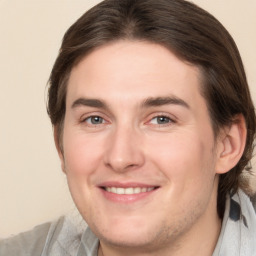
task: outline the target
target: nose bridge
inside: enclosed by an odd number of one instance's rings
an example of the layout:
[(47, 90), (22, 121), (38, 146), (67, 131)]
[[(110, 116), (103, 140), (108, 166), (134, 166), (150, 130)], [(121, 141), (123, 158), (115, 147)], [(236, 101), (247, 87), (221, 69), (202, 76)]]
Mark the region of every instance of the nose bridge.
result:
[(141, 139), (142, 134), (140, 134), (139, 130), (131, 124), (118, 124), (112, 132), (110, 138), (109, 146), (106, 153), (105, 158), (105, 163), (109, 166), (115, 171), (121, 172), (132, 168), (133, 169), (142, 165), (144, 161), (144, 157), (142, 147)]

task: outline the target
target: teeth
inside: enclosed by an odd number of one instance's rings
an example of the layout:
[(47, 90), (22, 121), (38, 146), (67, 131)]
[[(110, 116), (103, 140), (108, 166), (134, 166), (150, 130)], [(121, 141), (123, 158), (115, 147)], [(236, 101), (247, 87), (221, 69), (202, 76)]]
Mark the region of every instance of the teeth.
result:
[(110, 190), (110, 192), (115, 193), (117, 193), (116, 189), (117, 190), (115, 187), (111, 187)]
[(134, 189), (132, 188), (125, 188), (124, 193), (127, 194), (133, 194), (134, 193)]
[(146, 187), (142, 188), (138, 187), (134, 188), (130, 187), (132, 188), (128, 188), (112, 187), (105, 187), (105, 190), (112, 193), (118, 194), (122, 195), (120, 194), (127, 194), (127, 195), (143, 193), (152, 191), (154, 188), (155, 187), (144, 188)]
[(141, 192), (147, 192), (147, 188), (142, 188)]
[[(141, 193), (142, 191), (142, 189), (138, 187), (136, 188), (134, 188), (133, 191), (135, 194)], [(144, 189), (146, 189), (145, 187)], [(145, 190), (145, 192), (146, 192), (146, 191)]]
[[(116, 194), (124, 194), (125, 193), (125, 189), (123, 188), (116, 188)], [(114, 191), (114, 193), (115, 193), (115, 192)]]

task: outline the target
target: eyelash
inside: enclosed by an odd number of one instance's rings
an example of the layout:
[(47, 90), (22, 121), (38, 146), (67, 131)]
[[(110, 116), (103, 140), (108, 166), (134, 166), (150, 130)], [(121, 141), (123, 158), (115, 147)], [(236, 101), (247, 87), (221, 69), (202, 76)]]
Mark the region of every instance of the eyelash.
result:
[[(150, 119), (147, 123), (150, 125), (155, 125), (159, 127), (164, 127), (172, 125), (176, 123), (176, 121), (172, 118), (169, 116), (165, 114), (158, 114), (160, 115), (156, 115), (151, 118)], [(152, 120), (156, 119), (156, 120), (160, 118), (168, 119), (167, 120), (167, 122), (161, 124), (157, 123), (153, 124), (152, 123), (151, 124)]]
[[(171, 117), (165, 114), (159, 114), (157, 115), (150, 115), (153, 116), (149, 119), (150, 120), (144, 123), (151, 126), (156, 126), (160, 128), (170, 126), (176, 123), (176, 121)], [(88, 116), (82, 119), (81, 122), (86, 124), (86, 126), (95, 128), (100, 127), (103, 125), (109, 124), (109, 122), (105, 118), (100, 115), (95, 115)], [(158, 118), (159, 119), (162, 118), (166, 121), (167, 118), (167, 122), (161, 123), (152, 123), (152, 122), (154, 119), (158, 122)], [(99, 119), (100, 123), (93, 123), (93, 118), (95, 118)]]
[[(85, 123), (89, 126), (93, 126), (95, 127), (106, 123), (108, 122), (104, 119), (106, 118), (104, 118), (99, 115), (92, 115), (87, 117), (83, 119), (82, 118), (82, 123)], [(102, 121), (102, 123), (93, 123), (92, 119), (95, 118), (96, 118)], [(88, 120), (91, 120), (89, 124)]]

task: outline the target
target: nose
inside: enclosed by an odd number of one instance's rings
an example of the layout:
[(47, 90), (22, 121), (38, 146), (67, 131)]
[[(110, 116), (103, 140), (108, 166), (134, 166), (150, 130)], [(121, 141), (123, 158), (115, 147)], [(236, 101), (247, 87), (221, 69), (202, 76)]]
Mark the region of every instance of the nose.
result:
[(141, 135), (136, 129), (129, 127), (120, 127), (111, 133), (108, 145), (105, 154), (104, 159), (106, 167), (107, 166), (116, 172), (125, 172), (129, 170), (134, 170), (140, 168), (144, 164), (145, 158), (143, 151), (143, 145)]

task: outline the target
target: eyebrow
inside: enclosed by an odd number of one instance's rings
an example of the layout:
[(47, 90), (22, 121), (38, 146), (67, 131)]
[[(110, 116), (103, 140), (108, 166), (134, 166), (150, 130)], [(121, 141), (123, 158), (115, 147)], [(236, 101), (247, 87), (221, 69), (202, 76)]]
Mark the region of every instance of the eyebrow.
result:
[(184, 107), (188, 109), (190, 109), (190, 107), (188, 103), (181, 99), (175, 96), (170, 96), (166, 97), (152, 97), (148, 98), (142, 103), (142, 107), (153, 107), (165, 105), (170, 105), (168, 104), (174, 105), (178, 105)]
[[(150, 97), (144, 100), (141, 105), (143, 108), (150, 107), (154, 107), (166, 105), (177, 105), (190, 109), (190, 107), (188, 103), (187, 103), (183, 100), (175, 96), (169, 96), (167, 97)], [(75, 108), (81, 106), (86, 106), (93, 107), (97, 108), (108, 109), (108, 108), (107, 104), (103, 101), (98, 99), (84, 98), (80, 98), (76, 100), (75, 100), (72, 105), (72, 108)]]
[(98, 99), (78, 98), (80, 99), (75, 100), (72, 105), (72, 108), (75, 108), (81, 106), (86, 106), (98, 108), (106, 109), (108, 108), (106, 104), (102, 101)]

